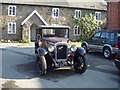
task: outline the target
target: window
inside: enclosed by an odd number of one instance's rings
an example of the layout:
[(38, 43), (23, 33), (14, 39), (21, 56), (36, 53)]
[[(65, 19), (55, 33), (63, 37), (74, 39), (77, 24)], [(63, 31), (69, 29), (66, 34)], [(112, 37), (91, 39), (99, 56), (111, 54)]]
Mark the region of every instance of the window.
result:
[(9, 5), (8, 8), (8, 15), (11, 16), (15, 16), (16, 14), (16, 6), (13, 6)]
[(8, 34), (16, 34), (16, 23), (15, 22), (12, 22), (8, 23)]
[(75, 10), (75, 17), (79, 19), (80, 17), (81, 19), (81, 10)]
[(74, 26), (74, 34), (75, 36), (79, 36), (80, 34), (80, 27), (78, 26)]
[(101, 20), (101, 12), (95, 12), (96, 20)]
[(96, 39), (100, 38), (101, 32), (99, 32), (95, 34), (92, 39)]
[(109, 38), (109, 34), (106, 32), (102, 32), (101, 37), (101, 39), (108, 39)]
[(114, 34), (116, 33), (111, 33), (110, 36), (110, 40), (114, 40), (116, 35)]
[(52, 11), (52, 17), (54, 18), (58, 18), (59, 16), (59, 8), (53, 8)]

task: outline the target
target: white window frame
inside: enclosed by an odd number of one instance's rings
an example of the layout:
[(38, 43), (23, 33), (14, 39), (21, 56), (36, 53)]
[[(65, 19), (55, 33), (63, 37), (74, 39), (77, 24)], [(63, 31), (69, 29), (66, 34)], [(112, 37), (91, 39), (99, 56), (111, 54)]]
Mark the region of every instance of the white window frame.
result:
[(101, 20), (101, 12), (95, 12), (96, 21), (97, 20)]
[[(8, 16), (16, 16), (16, 6), (12, 5), (9, 5), (8, 8)], [(15, 12), (14, 10), (15, 8)], [(11, 15), (10, 13), (11, 11)], [(10, 10), (10, 8), (11, 8), (11, 9)], [(13, 12), (14, 12), (14, 13), (13, 14)]]
[(81, 17), (81, 10), (75, 10), (75, 17), (78, 19), (82, 18)]
[[(8, 22), (8, 34), (16, 34), (16, 22)], [(15, 25), (15, 27), (12, 26)], [(14, 27), (14, 31), (13, 29)], [(10, 27), (10, 25), (11, 25), (11, 26)]]
[[(59, 16), (60, 11), (59, 8), (52, 8), (52, 17), (57, 19)], [(57, 13), (58, 13), (58, 14), (57, 15)]]
[[(79, 26), (75, 25), (74, 28), (74, 36), (80, 36), (81, 31)], [(76, 30), (76, 31), (75, 32), (75, 30)]]

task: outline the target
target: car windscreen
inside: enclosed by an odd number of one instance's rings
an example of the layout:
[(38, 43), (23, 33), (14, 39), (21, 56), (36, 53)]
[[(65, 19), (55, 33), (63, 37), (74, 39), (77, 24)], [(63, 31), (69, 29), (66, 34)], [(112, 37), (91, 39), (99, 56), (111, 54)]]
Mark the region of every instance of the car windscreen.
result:
[(68, 37), (68, 29), (42, 29), (43, 37)]

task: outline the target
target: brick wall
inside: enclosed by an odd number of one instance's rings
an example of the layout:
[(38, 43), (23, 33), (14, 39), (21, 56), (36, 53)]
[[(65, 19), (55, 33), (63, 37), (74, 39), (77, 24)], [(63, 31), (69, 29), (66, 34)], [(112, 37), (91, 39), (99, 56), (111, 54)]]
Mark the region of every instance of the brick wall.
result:
[(108, 29), (119, 30), (120, 28), (120, 19), (119, 21), (120, 17), (119, 19), (120, 15), (120, 8), (119, 10), (120, 6), (120, 4), (119, 6), (120, 2), (118, 3), (119, 2), (109, 2), (108, 5), (108, 20), (107, 18), (108, 22), (107, 23)]
[(118, 23), (119, 21), (119, 31), (120, 29), (120, 1), (119, 4), (119, 18)]

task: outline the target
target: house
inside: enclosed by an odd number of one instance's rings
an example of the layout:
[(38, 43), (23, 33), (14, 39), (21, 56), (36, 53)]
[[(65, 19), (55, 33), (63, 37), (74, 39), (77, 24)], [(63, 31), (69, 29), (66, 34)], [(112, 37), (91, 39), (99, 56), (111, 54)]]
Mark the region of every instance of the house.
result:
[[(1, 2), (0, 3), (1, 8), (2, 7), (1, 12), (2, 10), (2, 15), (0, 15), (0, 22), (2, 23), (0, 26), (0, 31), (2, 34), (0, 38), (0, 39), (13, 40), (24, 40), (28, 39), (30, 41), (34, 41), (37, 33), (37, 31), (36, 29), (38, 25), (65, 25), (70, 26), (70, 39), (75, 40), (80, 34), (80, 29), (78, 26), (77, 27), (73, 21), (72, 16), (73, 15), (74, 15), (78, 18), (81, 18), (84, 14), (89, 13), (93, 13), (91, 14), (96, 15), (96, 19), (105, 21), (106, 19), (106, 13), (107, 9), (106, 6), (106, 2), (103, 0), (98, 0), (96, 3), (95, 0), (91, 1), (85, 0), (85, 2), (84, 2), (81, 0), (75, 0), (77, 1), (71, 0), (51, 0), (53, 1), (47, 0), (5, 0)], [(98, 29), (100, 29), (99, 27)]]
[(107, 28), (111, 30), (119, 30), (120, 32), (120, 1), (119, 0), (115, 2), (108, 2), (108, 7), (107, 5), (108, 10), (107, 17), (108, 15), (107, 20)]

